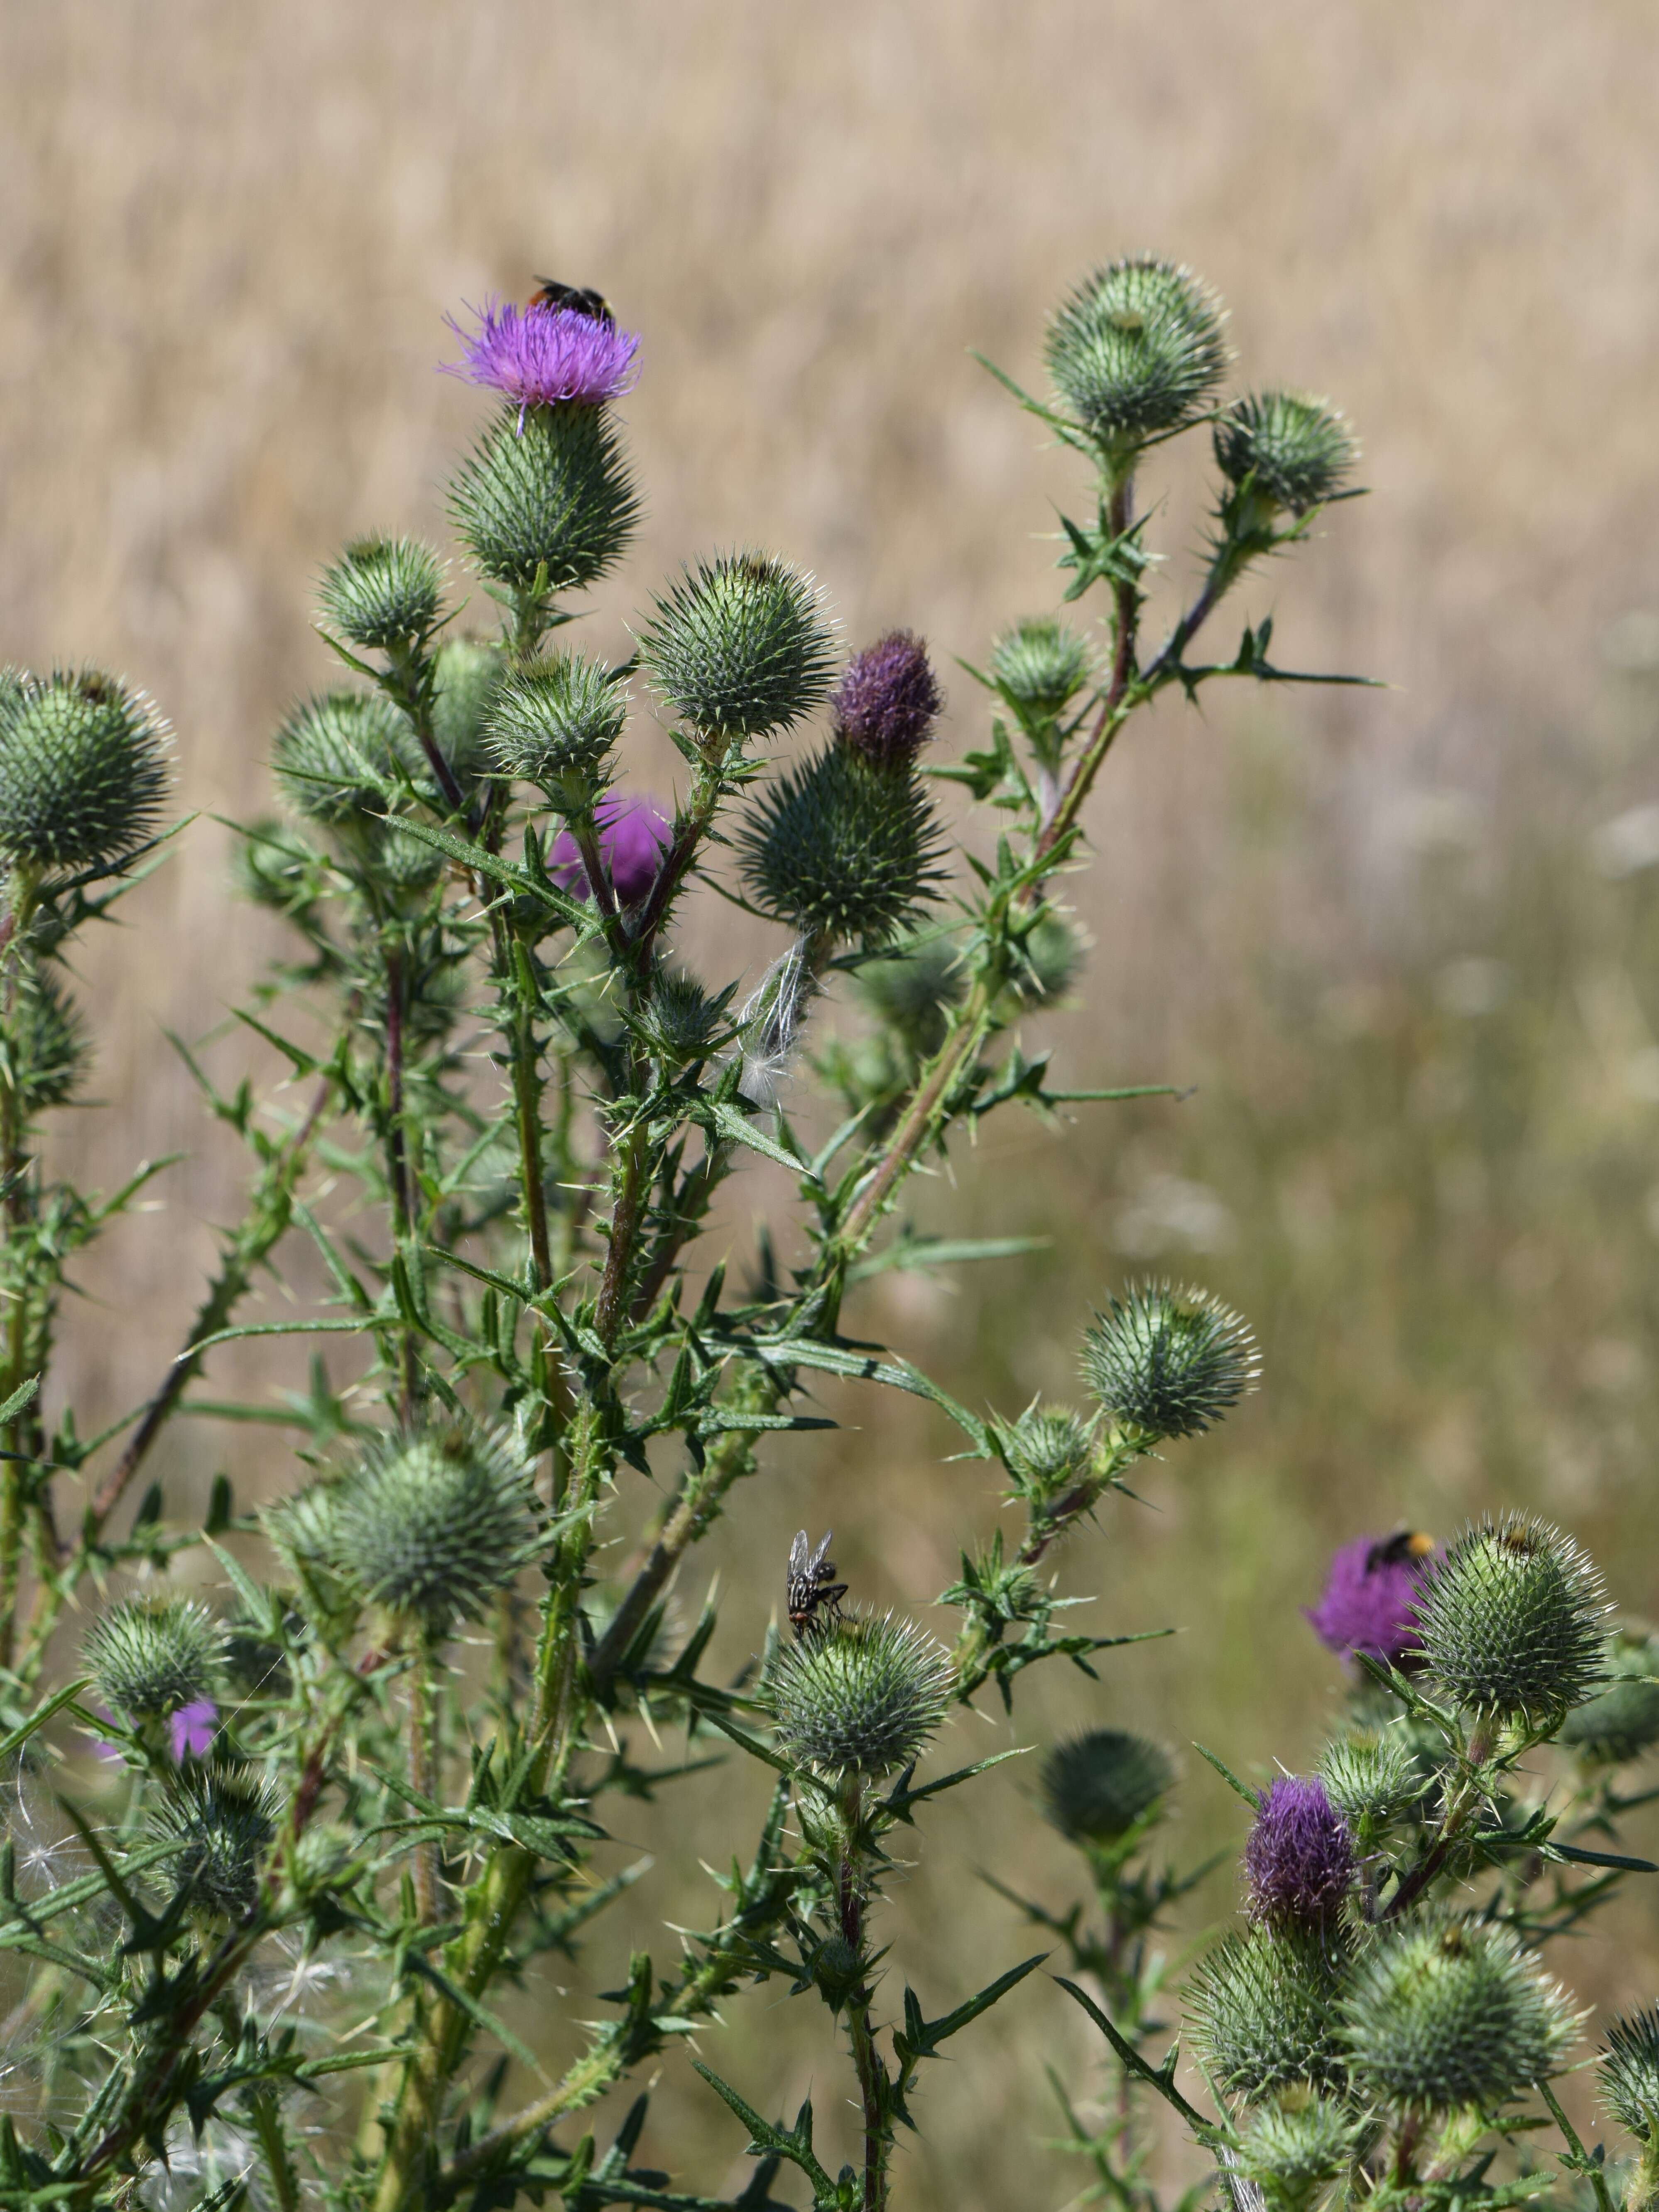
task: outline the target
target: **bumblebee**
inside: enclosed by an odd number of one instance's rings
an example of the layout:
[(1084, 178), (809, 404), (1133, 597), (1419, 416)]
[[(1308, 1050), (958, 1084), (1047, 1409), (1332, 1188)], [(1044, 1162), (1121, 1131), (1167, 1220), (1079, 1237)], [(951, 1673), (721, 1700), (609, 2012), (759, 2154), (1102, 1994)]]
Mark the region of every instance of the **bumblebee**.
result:
[(834, 1581), (836, 1565), (827, 1556), (833, 1533), (829, 1531), (814, 1551), (811, 1547), (805, 1529), (798, 1532), (791, 1546), (786, 1579), (786, 1608), (798, 1642), (823, 1627), (817, 1615), (823, 1607), (833, 1620), (840, 1618), (840, 1600), (848, 1594), (848, 1584)]
[(528, 305), (573, 312), (599, 321), (609, 327), (615, 327), (615, 315), (608, 301), (596, 289), (572, 287), (553, 279), (539, 276), (535, 279), (538, 288)]
[(1366, 1555), (1366, 1571), (1371, 1574), (1386, 1566), (1398, 1565), (1427, 1558), (1435, 1549), (1434, 1538), (1424, 1532), (1402, 1529), (1373, 1545)]

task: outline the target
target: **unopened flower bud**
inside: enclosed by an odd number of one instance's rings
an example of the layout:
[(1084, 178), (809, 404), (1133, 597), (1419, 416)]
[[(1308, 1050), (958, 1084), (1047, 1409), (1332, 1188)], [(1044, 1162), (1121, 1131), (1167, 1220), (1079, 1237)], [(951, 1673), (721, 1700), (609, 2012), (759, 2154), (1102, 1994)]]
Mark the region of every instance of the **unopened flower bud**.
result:
[(1261, 1793), (1255, 1820), (1243, 1853), (1243, 1870), (1253, 1917), (1287, 1925), (1320, 1926), (1338, 1915), (1352, 1886), (1355, 1869), (1352, 1838), (1346, 1822), (1318, 1780), (1281, 1775)]
[(319, 595), (324, 621), (360, 647), (391, 650), (418, 644), (427, 637), (438, 621), (442, 590), (442, 567), (434, 550), (412, 538), (370, 537), (349, 544), (341, 559), (325, 572)]
[(1607, 2109), (1629, 2133), (1645, 2147), (1659, 2148), (1659, 2007), (1650, 2007), (1645, 2010), (1614, 2020), (1598, 2059), (1601, 2098)]
[(929, 737), (944, 701), (923, 641), (907, 630), (896, 630), (853, 657), (830, 698), (838, 737), (877, 766), (902, 768), (911, 763)]
[(1050, 322), (1046, 343), (1047, 361), (1058, 395), (1113, 465), (1121, 469), (1146, 439), (1182, 428), (1202, 412), (1226, 368), (1228, 355), (1222, 334), (1224, 313), (1216, 296), (1191, 270), (1155, 258), (1139, 257), (1119, 261), (1097, 271), (1061, 306)]
[(0, 852), (40, 869), (74, 871), (115, 863), (153, 833), (167, 789), (167, 727), (149, 701), (111, 675), (85, 668), (15, 682), (0, 689)]
[(223, 1654), (223, 1632), (203, 1604), (189, 1598), (149, 1596), (127, 1599), (98, 1620), (86, 1639), (83, 1653), (99, 1696), (114, 1711), (133, 1720), (159, 1719), (191, 1703), (208, 1698), (217, 1680)]
[(936, 1640), (896, 1616), (854, 1613), (821, 1633), (781, 1648), (769, 1682), (780, 1747), (793, 1761), (833, 1787), (854, 1779), (876, 1780), (915, 1759), (945, 1717), (951, 1678), (950, 1658)]
[(1009, 987), (1010, 996), (1020, 1009), (1030, 1011), (1053, 1006), (1067, 994), (1083, 966), (1085, 945), (1079, 933), (1066, 916), (1046, 906), (1031, 926), (1019, 935), (1016, 945), (1017, 963)]
[(466, 789), (487, 769), (486, 734), (490, 711), (508, 672), (506, 656), (498, 646), (471, 637), (447, 639), (434, 654), (434, 678), (431, 712), (434, 738), (461, 787)]
[(255, 1905), (260, 1864), (275, 1836), (281, 1801), (272, 1784), (257, 1769), (213, 1764), (192, 1764), (168, 1779), (155, 1802), (149, 1820), (152, 1837), (178, 1847), (169, 1863), (174, 1878), (199, 1907), (216, 1916), (234, 1920), (242, 1918)]
[(699, 563), (654, 603), (652, 616), (639, 640), (641, 659), (658, 690), (684, 720), (704, 737), (751, 737), (781, 732), (823, 702), (833, 668), (833, 640), (811, 578), (773, 556), (746, 551)]
[(1051, 722), (1059, 719), (1075, 696), (1087, 685), (1092, 671), (1087, 641), (1053, 617), (1036, 617), (1021, 619), (997, 639), (991, 655), (990, 673), (1000, 692), (1024, 721)]
[(1255, 491), (1270, 503), (1299, 516), (1339, 493), (1358, 455), (1355, 441), (1344, 417), (1320, 399), (1279, 390), (1244, 396), (1232, 404), (1215, 423), (1212, 435), (1217, 461), (1225, 477), (1237, 487), (1253, 478)]
[(712, 998), (693, 975), (662, 970), (653, 979), (651, 990), (640, 1012), (637, 1024), (641, 1040), (653, 1056), (677, 1068), (704, 1060), (730, 1036), (732, 1028), (729, 1008), (732, 988)]
[(25, 1117), (69, 1103), (81, 1086), (93, 1054), (85, 1024), (75, 1002), (51, 969), (29, 967), (21, 974), (8, 1027), (6, 1075)]
[(1609, 1640), (1606, 1656), (1607, 1687), (1567, 1714), (1556, 1739), (1593, 1765), (1612, 1765), (1630, 1762), (1659, 1743), (1659, 1638), (1626, 1632)]
[(1226, 1939), (1202, 1961), (1188, 1988), (1187, 2011), (1194, 2042), (1222, 2091), (1252, 2100), (1295, 2082), (1325, 2084), (1340, 2080), (1340, 2063), (1336, 2036), (1335, 2004), (1346, 1954), (1327, 1934), (1263, 1923)]
[(914, 776), (875, 766), (846, 744), (833, 744), (790, 769), (766, 787), (738, 834), (738, 845), (745, 891), (761, 910), (794, 927), (803, 936), (876, 947), (890, 942), (937, 893), (938, 819), (927, 793)]
[(993, 1437), (1017, 1494), (1039, 1504), (1051, 1501), (1092, 1477), (1097, 1456), (1098, 1419), (1087, 1419), (1070, 1409), (1032, 1405), (1012, 1423), (994, 1425)]
[(639, 499), (617, 428), (605, 410), (593, 405), (536, 408), (520, 421), (517, 409), (509, 409), (487, 432), (453, 480), (449, 504), (453, 521), (484, 577), (513, 589), (532, 590), (538, 581), (549, 593), (583, 589), (606, 574), (620, 556), (639, 520)]
[(1477, 1715), (1536, 1723), (1583, 1703), (1604, 1680), (1604, 1642), (1607, 1607), (1601, 1577), (1578, 1546), (1540, 1520), (1519, 1512), (1472, 1528), (1431, 1565), (1418, 1595), (1416, 1611), (1427, 1672), (1441, 1693)]
[(1126, 1731), (1101, 1728), (1055, 1745), (1044, 1760), (1039, 1778), (1043, 1813), (1051, 1826), (1073, 1843), (1109, 1846), (1120, 1842), (1156, 1810), (1174, 1784), (1175, 1773), (1167, 1753), (1158, 1745)]
[(1379, 1736), (1340, 1739), (1328, 1748), (1319, 1764), (1319, 1778), (1328, 1797), (1363, 1845), (1370, 1845), (1422, 1793), (1410, 1747), (1398, 1733)]
[(279, 791), (297, 812), (325, 828), (359, 837), (375, 833), (375, 818), (386, 813), (397, 794), (400, 781), (411, 776), (413, 737), (404, 717), (381, 694), (340, 690), (310, 698), (294, 709), (279, 730), (273, 746), (272, 767)]
[(497, 772), (538, 785), (555, 807), (567, 813), (590, 808), (603, 787), (609, 757), (627, 721), (627, 687), (601, 665), (575, 653), (555, 653), (510, 676), (497, 692), (489, 716), (487, 743)]
[(1084, 1376), (1108, 1413), (1125, 1430), (1148, 1442), (1200, 1433), (1216, 1423), (1254, 1387), (1260, 1370), (1255, 1344), (1243, 1318), (1205, 1291), (1149, 1284), (1133, 1285), (1103, 1313), (1097, 1313), (1084, 1340), (1081, 1360)]
[(1325, 2185), (1341, 2172), (1350, 2161), (1364, 2133), (1364, 2123), (1351, 2115), (1338, 2100), (1318, 2093), (1292, 2089), (1254, 2110), (1243, 2132), (1238, 2155), (1238, 2168), (1281, 2212), (1302, 2212)]

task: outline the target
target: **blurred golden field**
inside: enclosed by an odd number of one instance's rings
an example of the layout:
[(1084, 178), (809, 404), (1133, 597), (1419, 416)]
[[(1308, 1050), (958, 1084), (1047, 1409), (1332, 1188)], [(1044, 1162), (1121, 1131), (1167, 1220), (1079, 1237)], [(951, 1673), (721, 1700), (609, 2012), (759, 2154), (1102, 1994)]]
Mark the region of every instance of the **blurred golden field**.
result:
[[(272, 721), (331, 665), (309, 628), (312, 580), (344, 536), (372, 526), (443, 534), (442, 483), (480, 405), (434, 367), (453, 352), (442, 315), (543, 271), (602, 286), (645, 343), (627, 418), (649, 504), (635, 559), (595, 608), (610, 643), (662, 573), (708, 545), (764, 542), (815, 569), (853, 643), (897, 622), (924, 631), (949, 676), (951, 748), (979, 735), (977, 692), (953, 666), (1012, 616), (1053, 604), (1053, 507), (1083, 490), (968, 353), (1036, 381), (1046, 310), (1094, 260), (1147, 246), (1195, 264), (1230, 299), (1242, 376), (1328, 390), (1359, 428), (1371, 497), (1332, 511), (1319, 544), (1245, 591), (1237, 618), (1275, 612), (1277, 659), (1383, 676), (1387, 691), (1207, 696), (1204, 717), (1162, 709), (1101, 784), (1076, 905), (1094, 950), (1075, 1007), (1030, 1031), (1075, 1081), (1194, 1085), (1186, 1103), (1091, 1109), (1067, 1131), (1004, 1121), (917, 1200), (928, 1224), (1051, 1238), (1043, 1254), (951, 1281), (885, 1277), (860, 1317), (975, 1403), (1066, 1392), (1085, 1306), (1137, 1268), (1195, 1274), (1252, 1316), (1267, 1355), (1263, 1393), (1219, 1436), (1180, 1448), (1064, 1566), (1103, 1632), (1178, 1625), (1180, 1637), (1030, 1688), (1015, 1728), (955, 1729), (962, 1757), (1099, 1717), (1212, 1744), (1240, 1769), (1306, 1758), (1336, 1679), (1299, 1617), (1334, 1540), (1407, 1520), (1443, 1531), (1490, 1504), (1529, 1503), (1566, 1522), (1604, 1559), (1622, 1604), (1659, 1616), (1659, 531), (1658, 35), (1646, 0), (847, 0), (836, 10), (730, 0), (401, 6), (13, 0), (0, 11), (2, 656), (106, 661), (151, 690), (177, 725), (180, 799), (202, 818), (88, 961), (105, 1113), (69, 1116), (58, 1157), (107, 1184), (137, 1155), (188, 1152), (161, 1185), (167, 1211), (126, 1224), (88, 1269), (64, 1371), (88, 1427), (143, 1394), (180, 1338), (242, 1164), (208, 1129), (163, 1031), (205, 1039), (216, 1076), (273, 1070), (225, 1021), (275, 940), (227, 895), (226, 815), (264, 807)], [(759, 1638), (790, 1532), (827, 1525), (862, 1593), (922, 1607), (990, 1511), (982, 1469), (945, 1462), (953, 1432), (917, 1405), (825, 1395), (860, 1431), (782, 1452), (705, 1550), (725, 1577), (732, 1664)], [(1092, 2052), (1066, 2002), (1037, 1977), (931, 2081), (900, 2185), (919, 2206), (1063, 2203), (1079, 2179), (1036, 2146), (1057, 2128), (1043, 2064), (1086, 2094)], [(896, 1890), (895, 1966), (939, 2012), (1031, 1946), (980, 1869), (1060, 1901), (1072, 1869), (1030, 1812), (1018, 1762), (925, 1823), (919, 1867)], [(725, 1857), (748, 1782), (725, 1771), (639, 1812), (635, 1941), (713, 1909), (696, 1856)], [(814, 2094), (833, 2130), (845, 2070), (818, 2014), (762, 1993), (708, 2056), (768, 2111)], [(665, 2064), (646, 2148), (708, 2191), (742, 2185), (739, 2132), (678, 2056)], [(1659, 1899), (1567, 1962), (1586, 1995), (1626, 2002), (1659, 1990)], [(252, 1487), (281, 1479), (273, 1454), (205, 1421), (176, 1427), (160, 1468), (177, 1505), (228, 1465)], [(1234, 1838), (1237, 1807), (1189, 1754), (1183, 1850)], [(1158, 531), (1177, 569), (1202, 520), (1194, 479), (1175, 465)], [(300, 1380), (270, 1353), (216, 1365), (215, 1391)], [(624, 1931), (608, 1922), (579, 1991), (621, 1981)], [(631, 769), (665, 790), (675, 756), (645, 720)], [(696, 921), (692, 951), (735, 941), (719, 907)], [(546, 1994), (527, 1990), (515, 2023), (534, 2038)], [(1231, 1907), (1218, 1876), (1188, 1932)]]

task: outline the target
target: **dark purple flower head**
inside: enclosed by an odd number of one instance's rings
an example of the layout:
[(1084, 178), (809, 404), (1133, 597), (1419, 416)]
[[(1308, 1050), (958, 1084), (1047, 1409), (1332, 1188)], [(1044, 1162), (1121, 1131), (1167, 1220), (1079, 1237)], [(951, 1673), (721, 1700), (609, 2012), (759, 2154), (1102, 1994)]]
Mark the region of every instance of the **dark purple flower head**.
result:
[(1420, 1650), (1420, 1639), (1413, 1611), (1423, 1572), (1433, 1549), (1431, 1540), (1412, 1532), (1380, 1539), (1361, 1538), (1338, 1549), (1333, 1556), (1320, 1605), (1306, 1611), (1306, 1617), (1327, 1647), (1340, 1653), (1362, 1652), (1395, 1665)]
[(566, 403), (596, 404), (614, 398), (632, 387), (639, 337), (593, 317), (568, 308), (534, 306), (526, 308), (491, 300), (478, 314), (478, 329), (471, 332), (450, 318), (450, 325), (462, 343), (465, 357), (462, 362), (445, 365), (447, 373), (498, 391), (523, 408)]
[[(601, 800), (595, 810), (601, 848), (619, 904), (625, 907), (636, 903), (650, 889), (670, 838), (670, 823), (652, 801), (641, 798), (612, 797)], [(556, 839), (550, 855), (550, 872), (563, 888), (586, 898), (590, 888), (574, 840), (566, 830)]]
[(892, 632), (853, 658), (830, 699), (837, 728), (843, 739), (870, 761), (886, 768), (907, 764), (927, 739), (944, 701), (922, 641), (908, 630)]
[(1354, 1857), (1349, 1829), (1317, 1779), (1280, 1776), (1261, 1795), (1255, 1822), (1244, 1849), (1243, 1867), (1251, 1911), (1256, 1918), (1307, 1925), (1328, 1921), (1339, 1911), (1354, 1880)]

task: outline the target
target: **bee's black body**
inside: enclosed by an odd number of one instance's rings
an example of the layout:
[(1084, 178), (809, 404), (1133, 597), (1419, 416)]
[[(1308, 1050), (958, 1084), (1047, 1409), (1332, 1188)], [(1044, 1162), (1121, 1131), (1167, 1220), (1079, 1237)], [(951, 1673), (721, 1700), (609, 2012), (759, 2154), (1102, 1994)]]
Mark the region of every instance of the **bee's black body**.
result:
[(553, 279), (538, 276), (535, 281), (538, 288), (532, 298), (531, 305), (565, 310), (585, 315), (614, 328), (615, 315), (609, 303), (596, 289), (573, 287)]

